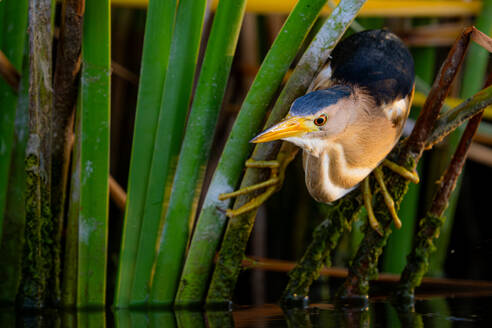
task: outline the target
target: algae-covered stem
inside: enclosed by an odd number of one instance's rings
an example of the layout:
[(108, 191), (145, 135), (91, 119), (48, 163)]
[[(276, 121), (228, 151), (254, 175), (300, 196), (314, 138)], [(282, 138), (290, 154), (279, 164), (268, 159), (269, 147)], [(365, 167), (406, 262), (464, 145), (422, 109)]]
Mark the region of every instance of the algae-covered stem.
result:
[(330, 257), (332, 252), (338, 244), (339, 239), (343, 233), (351, 224), (351, 220), (357, 216), (362, 205), (362, 196), (359, 191), (356, 191), (341, 199), (329, 208), (328, 218), (318, 225), (313, 233), (312, 240), (301, 259), (299, 260), (294, 269), (289, 272), (289, 281), (285, 289), (281, 299), (282, 304), (288, 306), (305, 305), (308, 300), (309, 289), (312, 284), (319, 276), (322, 267), (331, 265)]
[[(464, 30), (455, 42), (440, 70), (428, 96), (411, 135), (401, 149), (397, 149), (389, 156), (394, 158), (398, 163), (410, 170), (414, 169), (426, 146), (426, 141), (431, 134), (442, 105), (450, 89), (452, 83), (464, 59), (471, 37), (475, 29), (471, 27)], [(354, 299), (367, 298), (369, 287), (369, 280), (377, 274), (377, 265), (379, 256), (391, 232), (390, 224), (391, 218), (385, 207), (382, 197), (378, 194), (376, 200), (375, 213), (384, 228), (384, 233), (382, 237), (373, 230), (369, 230), (364, 237), (349, 269), (349, 274), (339, 293), (338, 297), (344, 299)], [(393, 173), (386, 171), (385, 181), (394, 200), (397, 209), (406, 192), (408, 185), (408, 181)]]
[[(410, 305), (413, 298), (414, 290), (421, 282), (423, 276), (427, 271), (429, 263), (429, 257), (434, 247), (433, 241), (439, 236), (439, 230), (446, 219), (442, 216), (447, 206), (450, 195), (454, 189), (465, 162), (467, 153), (477, 130), (483, 114), (483, 111), (470, 119), (464, 132), (459, 144), (447, 169), (443, 176), (440, 180), (439, 187), (434, 197), (431, 207), (425, 216), (420, 222), (418, 234), (413, 248), (408, 257), (408, 261), (402, 273), (398, 288), (396, 294), (396, 299)], [(492, 75), (491, 73), (485, 86), (492, 84)]]
[[(305, 93), (316, 73), (320, 70), (327, 60), (332, 50), (356, 16), (365, 1), (347, 0), (341, 2), (325, 22), (302, 57), (287, 84), (280, 95), (264, 127), (269, 127), (286, 115), (293, 100)], [(221, 248), (218, 261), (212, 279), (207, 298), (207, 303), (223, 303), (230, 300), (240, 271), (240, 265), (254, 222), (256, 210), (233, 218), (229, 222)], [(278, 143), (257, 145), (251, 157), (256, 160), (266, 160), (275, 159), (279, 150)], [(265, 180), (265, 173), (260, 170), (248, 168), (242, 181), (241, 188), (253, 185)], [(256, 194), (252, 193), (238, 197), (234, 205), (235, 209), (250, 201)], [(297, 149), (293, 148), (284, 152), (278, 154), (287, 159), (291, 159)]]
[(24, 307), (31, 308), (40, 308), (53, 303), (59, 293), (54, 284), (55, 255), (54, 245), (51, 241), (56, 229), (52, 220), (50, 207), (51, 169), (51, 116), (53, 92), (51, 80), (52, 66), (52, 54), (51, 0), (31, 0), (29, 8), (30, 81), (29, 94), (29, 137), (26, 152), (25, 166), (26, 176), (26, 221), (24, 253), (22, 265), (22, 278), (17, 302)]

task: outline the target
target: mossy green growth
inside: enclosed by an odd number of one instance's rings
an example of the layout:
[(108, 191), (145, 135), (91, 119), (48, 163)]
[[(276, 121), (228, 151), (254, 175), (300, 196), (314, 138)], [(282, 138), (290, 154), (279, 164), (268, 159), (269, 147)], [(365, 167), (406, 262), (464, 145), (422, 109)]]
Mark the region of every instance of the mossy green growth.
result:
[(414, 290), (421, 282), (423, 277), (428, 270), (430, 254), (435, 251), (434, 240), (438, 238), (440, 229), (445, 222), (445, 218), (433, 215), (429, 213), (419, 222), (419, 231), (416, 238), (414, 246), (411, 252), (407, 257), (407, 265), (402, 273), (399, 285), (396, 294), (396, 300), (409, 300), (413, 298)]
[[(243, 259), (245, 248), (255, 221), (256, 213), (246, 213), (232, 218), (231, 218), (226, 231), (226, 235), (219, 253), (219, 259), (217, 263), (209, 289), (206, 302), (208, 306), (212, 308), (217, 307), (228, 306), (232, 298), (235, 285), (240, 272), (238, 264), (238, 259)], [(234, 239), (229, 237), (234, 235)]]
[(40, 308), (52, 305), (56, 302), (56, 298), (57, 292), (55, 288), (54, 273), (55, 264), (54, 255), (56, 246), (52, 237), (54, 232), (51, 216), (49, 190), (49, 184), (44, 176), (40, 172), (40, 161), (37, 155), (30, 153), (26, 158), (25, 162), (26, 180), (26, 209), (25, 242), (23, 251), (22, 274), (21, 285), (17, 301), (20, 306), (27, 308)]
[[(352, 299), (367, 298), (369, 290), (369, 280), (376, 278), (378, 271), (377, 267), (379, 257), (382, 253), (383, 248), (386, 244), (391, 232), (391, 225), (392, 219), (380, 192), (375, 196), (374, 211), (375, 215), (382, 227), (384, 227), (383, 236), (371, 228), (366, 228), (366, 233), (355, 256), (349, 269), (349, 273), (348, 277), (338, 293), (338, 298), (345, 299)], [(389, 192), (395, 203), (395, 209), (398, 210), (401, 202), (408, 189), (409, 181), (384, 167), (385, 182)], [(400, 163), (403, 167), (411, 171), (415, 169), (417, 161), (412, 155), (405, 158), (404, 163)], [(396, 156), (398, 149), (392, 154)]]
[(289, 274), (289, 282), (285, 289), (280, 302), (285, 305), (292, 305), (301, 304), (306, 302), (311, 284), (319, 277), (320, 271), (325, 264), (328, 268), (331, 264), (331, 253), (337, 245), (341, 235), (347, 228), (351, 226), (351, 222), (356, 218), (362, 206), (362, 198), (360, 192), (357, 191), (338, 201), (329, 209), (329, 216), (317, 227), (313, 233), (313, 238), (304, 255), (293, 270)]

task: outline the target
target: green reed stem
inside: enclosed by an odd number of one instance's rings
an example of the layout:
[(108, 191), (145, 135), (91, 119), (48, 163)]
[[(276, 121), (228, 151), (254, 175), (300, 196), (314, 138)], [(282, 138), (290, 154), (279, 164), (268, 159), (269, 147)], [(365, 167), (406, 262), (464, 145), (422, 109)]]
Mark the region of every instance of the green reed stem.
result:
[[(5, 212), (5, 206), (8, 195), (9, 173), (12, 157), (12, 151), (14, 139), (14, 124), (18, 99), (18, 92), (0, 76), (0, 107), (2, 112), (0, 116), (0, 243), (2, 239), (2, 231)], [(4, 1), (0, 3), (0, 44), (0, 48), (10, 62), (18, 72), (22, 71), (22, 66), (24, 54), (28, 16), (28, 0), (16, 0), (14, 1)]]
[[(167, 266), (167, 253), (172, 245), (167, 245), (166, 235), (169, 228), (166, 221), (159, 241), (157, 237), (160, 229), (161, 215), (166, 209), (183, 134), (185, 119), (188, 112), (199, 48), (206, 4), (206, 0), (181, 0), (178, 6), (175, 31), (173, 37), (167, 75), (164, 87), (157, 131), (146, 202), (143, 219), (144, 223), (148, 220), (155, 222), (154, 227), (148, 226), (152, 233), (146, 236), (154, 249), (157, 244), (159, 249), (155, 269), (154, 280), (150, 291), (140, 292), (139, 297), (134, 300), (134, 305), (139, 305), (148, 300), (152, 304), (169, 304), (173, 302), (176, 286), (168, 286), (166, 271), (174, 269)], [(181, 217), (188, 225), (189, 217)]]
[(78, 256), (77, 307), (81, 308), (96, 307), (104, 307), (106, 299), (106, 282), (109, 186), (108, 187), (109, 164), (109, 132), (110, 96), (110, 0), (86, 0), (85, 17), (82, 46), (82, 68), (80, 98), (80, 112), (81, 116), (77, 118), (81, 123), (80, 138), (80, 200), (78, 223)]
[[(191, 111), (189, 118), (173, 185), (172, 193), (165, 218), (165, 224), (156, 271), (155, 287), (161, 286), (163, 290), (169, 291), (167, 299), (172, 300), (176, 291), (176, 287), (179, 281), (186, 246), (189, 236), (189, 226), (196, 214), (196, 208), (206, 166), (211, 147), (213, 133), (222, 102), (239, 34), (245, 7), (246, 1), (220, 1), (217, 9), (211, 31)], [(180, 285), (181, 289), (176, 301), (179, 304), (187, 304), (186, 292), (189, 291), (187, 282), (189, 275), (193, 276), (200, 273), (184, 271)]]
[(22, 250), (24, 245), (25, 215), (25, 193), (26, 187), (25, 164), (25, 157), (28, 133), (29, 87), (29, 55), (28, 42), (25, 41), (24, 57), (23, 68), (20, 83), (18, 101), (16, 113), (15, 124), (14, 139), (9, 177), (8, 193), (6, 201), (4, 224), (3, 233), (4, 238), (0, 241), (0, 265), (3, 273), (0, 282), (0, 304), (14, 304), (21, 277)]
[[(127, 204), (125, 214), (114, 301), (115, 307), (127, 307), (129, 304), (134, 281), (148, 282), (154, 257), (157, 229), (160, 219), (159, 215), (153, 217), (151, 221), (143, 221), (144, 206), (146, 201), (149, 182), (150, 171), (154, 150), (155, 138), (161, 106), (162, 94), (170, 51), (175, 19), (176, 5), (176, 0), (167, 1), (155, 0), (150, 0), (147, 15), (138, 95), (134, 133), (127, 193)], [(156, 201), (161, 202), (162, 198)]]

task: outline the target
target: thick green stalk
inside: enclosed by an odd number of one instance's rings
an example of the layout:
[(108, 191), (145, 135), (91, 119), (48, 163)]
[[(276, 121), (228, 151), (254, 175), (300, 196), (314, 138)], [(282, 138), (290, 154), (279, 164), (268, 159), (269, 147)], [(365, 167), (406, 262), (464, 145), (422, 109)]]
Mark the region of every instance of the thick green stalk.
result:
[[(298, 97), (304, 94), (312, 80), (328, 59), (330, 54), (365, 2), (360, 0), (345, 0), (340, 3), (323, 25), (306, 51), (301, 58), (296, 68), (277, 101), (266, 123), (266, 127), (273, 125), (286, 115), (292, 102)], [(234, 217), (229, 221), (210, 286), (207, 298), (207, 303), (224, 303), (231, 299), (240, 270), (240, 265), (254, 222), (256, 210), (249, 213)], [(295, 155), (297, 148), (290, 145), (284, 147), (278, 152), (278, 143), (259, 144), (255, 149), (252, 156), (256, 160), (269, 160), (277, 157), (283, 163), (288, 164), (288, 159)], [(265, 175), (259, 169), (247, 169), (241, 184), (241, 188), (253, 185), (265, 180)], [(252, 199), (256, 195), (249, 194), (238, 197), (233, 208), (238, 208)]]
[(52, 240), (52, 236), (55, 232), (50, 209), (51, 130), (52, 90), (51, 76), (52, 72), (52, 51), (51, 0), (31, 0), (29, 5), (30, 57), (29, 114), (29, 134), (25, 160), (26, 188), (26, 215), (25, 242), (23, 252), (22, 279), (17, 302), (27, 308), (40, 308), (53, 305), (58, 293), (55, 289), (54, 274), (55, 260)]
[[(151, 230), (145, 229), (146, 225), (142, 220), (149, 182), (149, 175), (154, 149), (155, 138), (162, 97), (162, 92), (164, 84), (170, 51), (176, 11), (176, 0), (167, 1), (155, 0), (150, 0), (147, 14), (140, 80), (137, 102), (136, 116), (127, 193), (127, 201), (119, 261), (114, 303), (116, 307), (127, 307), (129, 303), (135, 272), (137, 257), (137, 252), (148, 258), (146, 263), (150, 262), (151, 268), (154, 257), (155, 239), (149, 243), (148, 236), (155, 228), (160, 217), (155, 217), (150, 226)], [(148, 271), (149, 265), (139, 264), (138, 269)], [(142, 281), (149, 281), (145, 277)]]
[[(133, 289), (132, 294), (131, 304), (140, 305), (147, 302), (150, 294), (150, 304), (170, 304), (174, 299), (174, 293), (170, 299), (169, 291), (163, 278), (168, 267), (158, 257), (154, 275), (152, 264), (156, 256), (155, 251), (157, 244), (161, 249), (164, 245), (158, 239), (161, 222), (161, 216), (166, 207), (167, 200), (170, 189), (176, 163), (179, 152), (183, 134), (185, 120), (188, 110), (190, 100), (204, 17), (206, 1), (181, 0), (178, 6), (175, 31), (173, 37), (166, 80), (164, 86), (153, 157), (151, 166), (143, 219), (140, 244), (145, 241), (147, 253), (138, 253), (136, 266), (146, 265), (144, 274), (135, 278), (134, 283), (141, 279), (147, 282), (146, 289)], [(140, 261), (140, 256), (146, 256), (145, 263)], [(189, 218), (181, 218), (187, 221)], [(152, 283), (152, 277), (156, 280)], [(141, 245), (140, 250), (144, 249)]]
[(238, 183), (244, 163), (248, 155), (250, 148), (249, 141), (259, 129), (264, 115), (272, 98), (280, 85), (302, 42), (325, 2), (324, 0), (309, 1), (301, 0), (290, 15), (266, 57), (244, 102), (226, 145), (211, 183), (199, 217), (188, 255), (189, 259), (186, 264), (186, 272), (196, 272), (191, 280), (188, 275), (189, 290), (193, 292), (187, 293), (187, 302), (194, 303), (201, 303), (205, 295), (215, 253), (223, 231), (226, 220), (225, 215), (218, 208), (227, 208), (231, 201), (218, 201), (218, 194), (232, 191)]
[[(165, 290), (169, 290), (169, 298), (174, 297), (189, 236), (189, 221), (182, 218), (187, 218), (191, 220), (195, 217), (198, 198), (200, 194), (201, 184), (210, 151), (214, 129), (222, 102), (238, 38), (245, 7), (246, 0), (238, 1), (220, 1), (217, 9), (211, 31), (188, 123), (173, 184), (172, 193), (165, 218), (165, 224), (159, 256), (159, 263), (165, 263), (165, 271), (157, 274), (154, 282), (156, 289), (159, 283)], [(182, 290), (187, 287), (187, 275), (194, 276), (196, 272), (184, 272), (180, 285)], [(177, 304), (186, 304), (186, 288), (183, 293), (177, 295)]]
[[(464, 63), (463, 80), (461, 85), (460, 98), (465, 99), (472, 96), (482, 88), (485, 78), (489, 56), (488, 51), (477, 44), (471, 43), (468, 55)], [(447, 219), (440, 231), (440, 236), (436, 243), (437, 251), (431, 255), (430, 267), (429, 274), (436, 276), (442, 275), (445, 260), (448, 253), (448, 246), (451, 236), (452, 228), (454, 220), (454, 214), (457, 204), (461, 187), (461, 175), (455, 189), (450, 197), (449, 204), (443, 215)], [(487, 35), (492, 36), (492, 20), (489, 18), (492, 17), (492, 0), (484, 0), (482, 10), (476, 21), (475, 26)], [(463, 133), (463, 129), (459, 129), (451, 134), (448, 140), (448, 145), (441, 156), (447, 159), (450, 157), (457, 145)], [(444, 168), (442, 168), (440, 174)]]
[[(0, 116), (0, 241), (1, 243), (5, 208), (8, 192), (9, 176), (14, 136), (14, 124), (18, 99), (17, 92), (0, 76), (0, 106), (2, 113)], [(23, 60), (27, 26), (28, 14), (28, 0), (11, 0), (0, 3), (0, 9), (4, 19), (0, 19), (0, 48), (4, 53), (7, 58), (17, 71), (21, 72)]]
[(20, 281), (21, 273), (22, 251), (24, 243), (25, 215), (25, 189), (26, 183), (25, 168), (24, 164), (28, 133), (29, 81), (29, 56), (28, 43), (26, 42), (22, 75), (20, 83), (19, 94), (15, 123), (14, 140), (8, 190), (5, 212), (4, 227), (3, 233), (4, 237), (0, 243), (0, 267), (2, 268), (0, 282), (0, 303), (12, 305), (15, 301), (16, 296)]
[(80, 181), (80, 204), (78, 222), (78, 256), (77, 307), (104, 307), (106, 298), (106, 282), (108, 207), (109, 188), (108, 184), (109, 166), (109, 131), (110, 95), (110, 0), (86, 0), (85, 17), (82, 46), (82, 67), (80, 97), (80, 116), (76, 119), (81, 120), (80, 143)]

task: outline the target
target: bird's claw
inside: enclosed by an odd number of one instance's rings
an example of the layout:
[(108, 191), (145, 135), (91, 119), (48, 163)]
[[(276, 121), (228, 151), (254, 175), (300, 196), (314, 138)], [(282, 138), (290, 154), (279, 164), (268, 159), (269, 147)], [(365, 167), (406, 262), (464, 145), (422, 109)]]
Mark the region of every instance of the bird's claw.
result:
[(418, 173), (415, 171), (410, 171), (403, 167), (387, 159), (385, 159), (382, 164), (394, 172), (416, 184), (418, 184), (420, 181)]
[(232, 217), (240, 215), (259, 207), (263, 203), (275, 192), (281, 183), (281, 179), (279, 177), (280, 162), (278, 160), (262, 161), (257, 161), (249, 158), (245, 163), (245, 166), (249, 168), (269, 168), (271, 171), (271, 175), (269, 179), (260, 183), (245, 187), (230, 193), (219, 194), (218, 200), (224, 200), (232, 198), (251, 193), (260, 189), (267, 188), (264, 192), (250, 200), (250, 201), (235, 209), (226, 209), (226, 217)]
[(245, 163), (246, 168), (266, 168), (271, 170), (271, 174), (269, 179), (260, 183), (245, 187), (233, 192), (221, 194), (218, 197), (219, 200), (224, 200), (251, 193), (260, 189), (267, 188), (264, 192), (253, 198), (238, 208), (226, 210), (226, 216), (231, 217), (237, 216), (258, 208), (272, 195), (282, 186), (287, 166), (296, 156), (298, 149), (287, 143), (283, 143), (276, 160), (263, 161), (259, 161), (252, 159), (248, 159)]
[[(373, 172), (376, 180), (380, 188), (385, 203), (392, 218), (396, 228), (400, 229), (402, 225), (401, 221), (398, 216), (395, 207), (393, 199), (386, 187), (384, 180), (384, 175), (381, 166), (378, 166)], [(369, 185), (369, 177), (368, 177), (362, 181), (362, 193), (363, 191), (364, 204), (367, 210), (369, 223), (370, 225), (378, 234), (383, 235), (383, 230), (381, 227), (374, 214), (372, 206), (372, 197)], [(419, 183), (419, 177), (416, 171), (412, 172), (397, 164), (386, 159), (385, 159), (382, 164), (401, 176), (415, 183)]]

